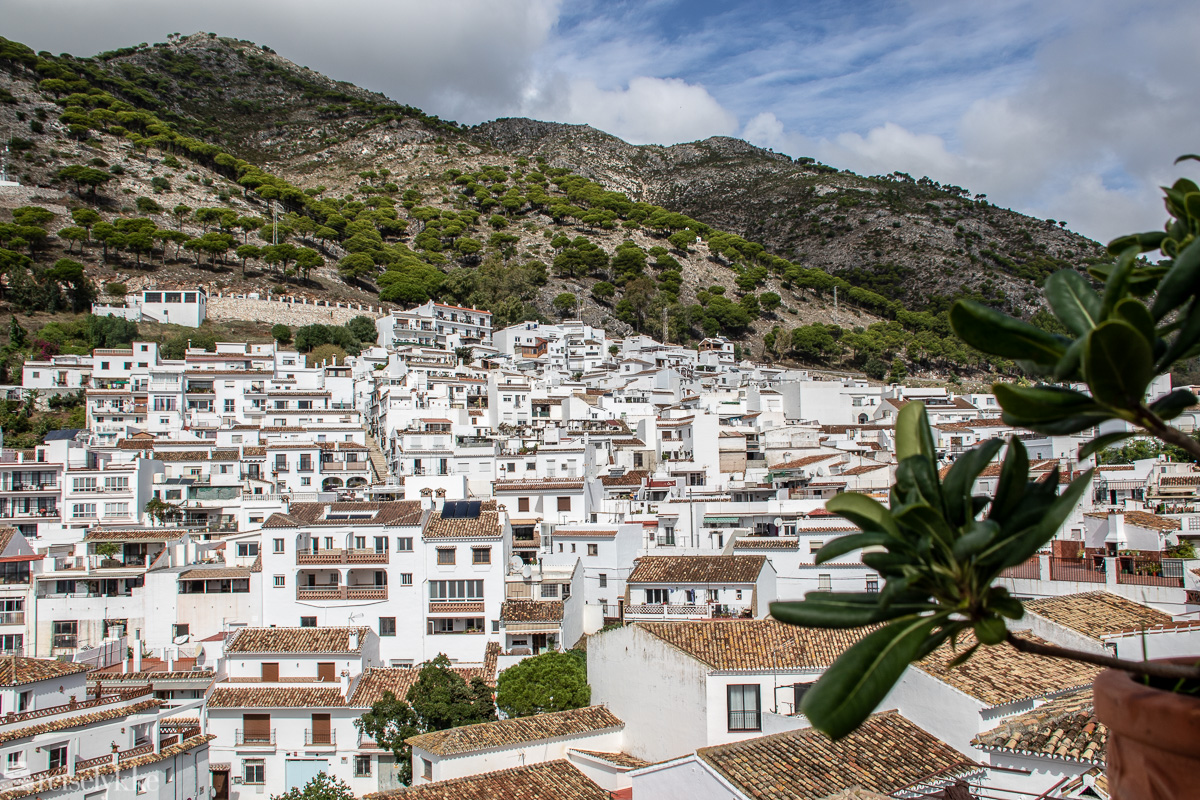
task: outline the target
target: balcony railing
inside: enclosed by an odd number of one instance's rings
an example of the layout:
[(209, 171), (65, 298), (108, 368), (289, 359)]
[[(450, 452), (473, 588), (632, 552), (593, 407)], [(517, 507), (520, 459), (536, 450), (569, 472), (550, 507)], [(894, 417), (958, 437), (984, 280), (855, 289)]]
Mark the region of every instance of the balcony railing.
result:
[(733, 711), (729, 711), (728, 729), (731, 731), (757, 731), (761, 729), (760, 714), (758, 711)]
[(1095, 568), (1091, 563), (1080, 560), (1050, 557), (1050, 579), (1058, 581), (1068, 581), (1090, 583), (1105, 583), (1107, 579), (1104, 570)]
[(25, 620), (25, 611), (13, 611), (11, 612), (0, 612), (0, 625), (11, 625), (24, 624)]
[(1001, 573), (1000, 577), (1007, 578), (1011, 578), (1032, 579), (1036, 580), (1041, 579), (1040, 560), (1036, 555), (1034, 557), (1019, 565), (1005, 569)]
[(13, 481), (10, 485), (2, 488), (3, 491), (24, 492), (56, 491), (60, 488), (58, 482), (23, 482)]
[(79, 637), (75, 634), (54, 634), (52, 638), (52, 647), (56, 649), (76, 649)]
[(1117, 583), (1125, 585), (1158, 586), (1176, 588), (1183, 588), (1183, 577), (1170, 577), (1161, 575), (1120, 572), (1117, 575)]
[(272, 729), (268, 732), (252, 732), (248, 733), (242, 728), (235, 729), (235, 745), (239, 747), (268, 747), (273, 748), (276, 743), (276, 730)]
[(335, 730), (315, 731), (311, 729), (305, 729), (305, 746), (336, 746)]
[(389, 564), (389, 551), (378, 551), (367, 549), (353, 549), (347, 550), (336, 549), (314, 552), (297, 552), (296, 563), (301, 565), (328, 564)]
[(357, 585), (350, 586), (332, 586), (326, 587), (302, 586), (297, 588), (297, 600), (373, 600), (388, 599), (387, 586)]

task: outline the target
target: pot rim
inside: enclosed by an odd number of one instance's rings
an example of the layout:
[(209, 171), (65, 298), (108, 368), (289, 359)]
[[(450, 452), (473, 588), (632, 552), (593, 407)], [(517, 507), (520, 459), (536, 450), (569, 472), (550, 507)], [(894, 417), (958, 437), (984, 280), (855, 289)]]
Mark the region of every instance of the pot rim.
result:
[[(1110, 736), (1109, 747), (1113, 735), (1128, 737), (1166, 751), (1194, 758), (1200, 756), (1200, 697), (1180, 694), (1144, 685), (1136, 681), (1131, 674), (1119, 669), (1106, 669), (1097, 676), (1093, 688), (1094, 709), (1097, 719), (1108, 727)], [(1154, 659), (1159, 663), (1200, 664), (1200, 656)]]

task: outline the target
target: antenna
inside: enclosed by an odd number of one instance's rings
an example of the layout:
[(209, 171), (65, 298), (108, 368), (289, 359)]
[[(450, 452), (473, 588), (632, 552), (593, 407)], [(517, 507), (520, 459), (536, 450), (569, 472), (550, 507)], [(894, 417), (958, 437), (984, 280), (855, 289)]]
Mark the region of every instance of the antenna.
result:
[(278, 204), (276, 200), (271, 200), (272, 222), (273, 229), (272, 236), (272, 245), (278, 245)]

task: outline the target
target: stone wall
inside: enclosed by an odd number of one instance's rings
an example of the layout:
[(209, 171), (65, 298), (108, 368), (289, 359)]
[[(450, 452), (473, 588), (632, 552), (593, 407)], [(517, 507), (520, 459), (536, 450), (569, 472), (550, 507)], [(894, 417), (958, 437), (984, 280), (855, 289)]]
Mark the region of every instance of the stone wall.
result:
[(387, 313), (383, 307), (360, 304), (319, 300), (290, 295), (261, 297), (250, 294), (232, 294), (218, 293), (209, 295), (207, 301), (207, 317), (214, 320), (239, 320), (256, 321), (271, 324), (283, 324), (293, 327), (315, 324), (344, 325), (356, 316), (380, 317)]

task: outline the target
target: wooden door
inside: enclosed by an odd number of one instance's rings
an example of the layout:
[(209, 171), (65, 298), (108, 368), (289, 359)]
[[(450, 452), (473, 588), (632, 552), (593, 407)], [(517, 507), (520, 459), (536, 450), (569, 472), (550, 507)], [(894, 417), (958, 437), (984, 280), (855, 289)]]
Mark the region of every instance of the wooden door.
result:
[(336, 679), (334, 662), (318, 662), (317, 666), (318, 680), (324, 682), (334, 682)]
[(331, 744), (331, 714), (312, 714), (311, 718), (312, 744)]
[(243, 714), (243, 722), (244, 742), (271, 742), (271, 723), (269, 714)]
[(261, 679), (264, 681), (279, 681), (279, 662), (263, 662), (261, 665)]
[(212, 772), (213, 800), (228, 800), (229, 772), (225, 770)]

